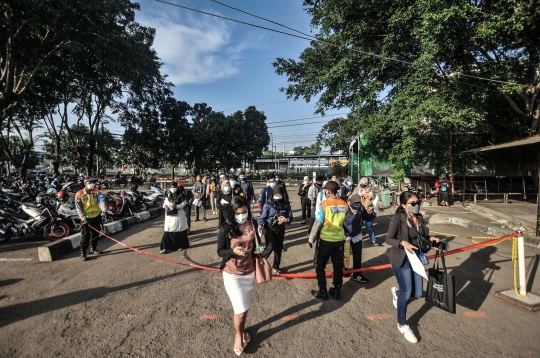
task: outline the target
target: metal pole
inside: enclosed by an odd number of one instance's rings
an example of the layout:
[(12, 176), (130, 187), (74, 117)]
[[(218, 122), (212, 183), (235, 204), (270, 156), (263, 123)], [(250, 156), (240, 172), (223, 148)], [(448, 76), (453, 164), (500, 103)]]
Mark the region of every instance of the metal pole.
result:
[(520, 295), (524, 296), (527, 294), (525, 268), (525, 263), (524, 242), (523, 233), (519, 230), (516, 232), (518, 241), (518, 261), (519, 283), (519, 291)]
[(463, 190), (463, 198), (462, 202), (463, 208), (465, 205), (465, 201), (466, 183), (466, 174), (467, 168), (466, 161), (467, 157), (465, 154), (464, 161), (464, 167)]
[(523, 190), (523, 199), (526, 200), (526, 190), (525, 181), (523, 177), (522, 176)]
[(357, 175), (357, 182), (359, 185), (360, 179), (360, 144), (359, 137), (357, 137), (357, 141), (358, 145), (357, 150), (357, 164), (358, 168)]
[(485, 198), (486, 196), (485, 200), (488, 200), (487, 189), (487, 180), (485, 180)]

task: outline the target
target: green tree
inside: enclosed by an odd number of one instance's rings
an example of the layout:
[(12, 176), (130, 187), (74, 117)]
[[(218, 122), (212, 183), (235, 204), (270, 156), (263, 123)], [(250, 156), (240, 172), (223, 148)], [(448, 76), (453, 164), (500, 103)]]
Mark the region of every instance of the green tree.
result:
[[(312, 26), (319, 30), (316, 41), (303, 51), (298, 60), (278, 58), (274, 63), (276, 73), (288, 76), (290, 85), (283, 89), (289, 98), (310, 100), (318, 96), (317, 112), (322, 113), (329, 109), (350, 108), (350, 114), (341, 126), (329, 124), (330, 133), (335, 133), (337, 138), (326, 137), (330, 144), (343, 145), (347, 135), (355, 136), (361, 133), (370, 141), (376, 143), (379, 154), (386, 155), (401, 173), (416, 155), (424, 140), (434, 134), (438, 134), (437, 144), (446, 146), (447, 159), (452, 163), (457, 139), (469, 135), (479, 139), (478, 134), (489, 133), (499, 142), (538, 133), (540, 116), (540, 54), (540, 39), (537, 30), (540, 19), (540, 4), (539, 0), (507, 2), (421, 0), (413, 2), (375, 1), (306, 0), (304, 4), (308, 13), (312, 16)], [(480, 145), (468, 139), (461, 144)], [(536, 183), (540, 175), (540, 168), (536, 168)]]
[(192, 147), (192, 138), (191, 127), (188, 118), (192, 107), (185, 101), (178, 101), (172, 97), (168, 97), (162, 104), (161, 113), (161, 120), (163, 127), (160, 146), (163, 152), (163, 162), (171, 166), (172, 170), (172, 178), (174, 181), (174, 169), (178, 164), (186, 161)]

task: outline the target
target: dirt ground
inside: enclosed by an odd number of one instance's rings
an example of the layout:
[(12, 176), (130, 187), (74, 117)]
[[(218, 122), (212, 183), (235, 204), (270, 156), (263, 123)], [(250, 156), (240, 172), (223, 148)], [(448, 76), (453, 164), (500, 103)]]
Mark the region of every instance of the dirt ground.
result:
[[(234, 330), (232, 322), (232, 307), (224, 289), (221, 274), (163, 262), (131, 251), (103, 237), (98, 247), (107, 251), (102, 255), (81, 263), (77, 251), (56, 262), (40, 263), (37, 258), (37, 247), (46, 243), (15, 239), (0, 246), (0, 357), (233, 357)], [(309, 292), (317, 287), (315, 279), (275, 279), (270, 283), (255, 285), (246, 329), (253, 337), (244, 355), (255, 357), (354, 357), (358, 356), (385, 357), (415, 357), (430, 356), (453, 357), (527, 357), (540, 355), (540, 315), (510, 305), (495, 297), (495, 292), (513, 287), (513, 272), (510, 241), (447, 257), (447, 264), (456, 278), (457, 314), (453, 315), (427, 304), (421, 299), (409, 303), (407, 315), (410, 325), (420, 338), (419, 344), (410, 344), (398, 333), (390, 289), (396, 282), (390, 269), (365, 273), (370, 282), (366, 284), (345, 280), (340, 301), (330, 300), (322, 302), (313, 298)], [(282, 266), (287, 273), (315, 271), (312, 263), (313, 251), (307, 244), (306, 227), (302, 223), (296, 187), (290, 190), (295, 219), (287, 230)], [(208, 223), (200, 222), (192, 223), (191, 248), (184, 252), (168, 254), (166, 258), (218, 267), (221, 261), (216, 252), (217, 217), (208, 210)], [(130, 228), (113, 236), (127, 244), (158, 255), (164, 219), (160, 218)], [(391, 213), (382, 212), (375, 225), (379, 245), (371, 246), (364, 240), (364, 267), (388, 263), (384, 241)], [(452, 225), (429, 225), (431, 230), (443, 233), (437, 235), (448, 240), (452, 248), (471, 245), (466, 236), (486, 234)], [(529, 291), (540, 293), (536, 277), (540, 255), (540, 251), (526, 247)], [(427, 216), (444, 213), (444, 208), (425, 208)]]

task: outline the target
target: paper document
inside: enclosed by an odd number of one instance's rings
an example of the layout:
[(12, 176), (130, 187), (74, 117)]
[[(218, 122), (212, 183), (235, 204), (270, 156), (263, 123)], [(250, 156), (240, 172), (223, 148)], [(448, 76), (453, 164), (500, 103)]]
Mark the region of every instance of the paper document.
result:
[(197, 199), (194, 199), (192, 204), (195, 206), (201, 206), (202, 203), (203, 202)]
[(362, 240), (362, 233), (361, 233), (356, 236), (351, 238), (351, 241), (354, 243), (356, 243)]
[(221, 199), (220, 203), (224, 205), (227, 204), (229, 204), (229, 202), (223, 199)]
[(410, 253), (408, 250), (404, 249), (406, 253), (412, 268), (414, 272), (416, 272), (427, 280), (428, 280), (425, 270), (424, 266), (421, 262), (417, 255), (413, 252), (414, 253)]
[(378, 216), (379, 213), (379, 206), (378, 208), (379, 195), (377, 195), (373, 201), (374, 211)]

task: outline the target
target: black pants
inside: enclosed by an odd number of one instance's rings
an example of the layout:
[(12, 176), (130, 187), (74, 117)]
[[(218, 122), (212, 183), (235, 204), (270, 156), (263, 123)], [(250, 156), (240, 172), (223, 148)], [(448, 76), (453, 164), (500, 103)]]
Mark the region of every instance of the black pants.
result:
[(333, 282), (334, 287), (341, 287), (343, 282), (344, 257), (343, 246), (343, 241), (337, 242), (329, 242), (321, 239), (319, 242), (319, 247), (316, 270), (316, 274), (319, 288), (321, 290), (326, 290), (326, 284), (325, 269), (329, 258), (331, 258), (334, 273)]
[[(363, 242), (364, 241), (360, 240), (358, 242), (354, 243), (352, 241), (350, 242), (352, 250), (353, 260), (353, 269), (357, 269), (361, 268), (362, 258), (362, 250)], [(353, 278), (355, 278), (363, 275), (360, 273), (353, 273)]]
[(308, 198), (304, 197), (301, 197), (301, 201), (302, 217), (304, 221), (307, 219), (311, 218), (311, 202)]
[(202, 203), (200, 206), (195, 206), (196, 216), (196, 220), (199, 220), (199, 210), (203, 211), (202, 212), (203, 219), (206, 220), (206, 209), (207, 199), (205, 198), (201, 199), (200, 199)]
[(272, 267), (274, 269), (279, 269), (280, 267), (281, 257), (283, 248), (284, 240), (285, 230), (281, 230), (277, 232), (274, 231), (269, 228), (265, 228), (265, 245), (268, 246), (270, 242), (273, 245), (274, 259)]
[(188, 204), (184, 207), (184, 212), (186, 216), (188, 227), (189, 228), (190, 228), (191, 220), (191, 206), (192, 205)]
[(85, 251), (87, 250), (89, 242), (92, 249), (96, 249), (99, 237), (99, 233), (89, 227), (89, 225), (98, 230), (101, 230), (102, 220), (101, 216), (96, 217), (87, 219), (87, 224), (81, 227), (81, 233), (80, 248), (81, 252)]

